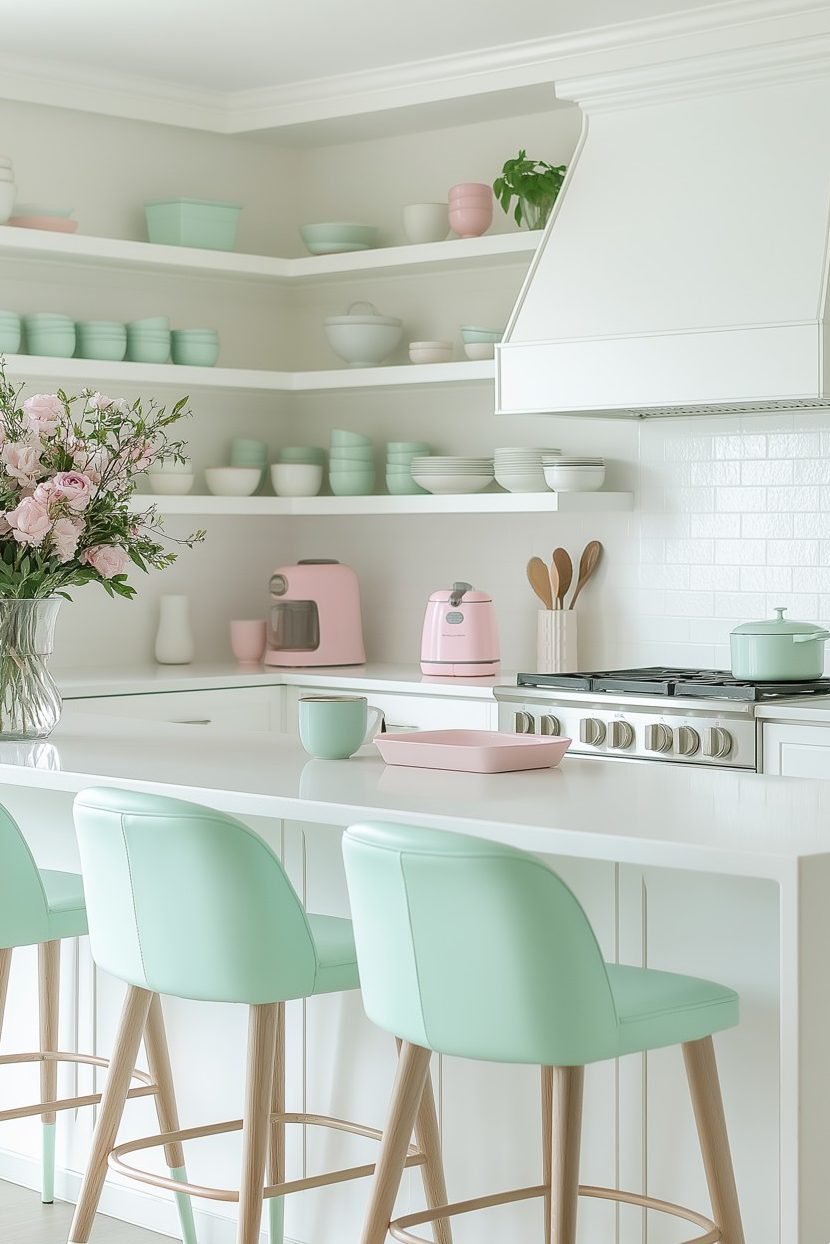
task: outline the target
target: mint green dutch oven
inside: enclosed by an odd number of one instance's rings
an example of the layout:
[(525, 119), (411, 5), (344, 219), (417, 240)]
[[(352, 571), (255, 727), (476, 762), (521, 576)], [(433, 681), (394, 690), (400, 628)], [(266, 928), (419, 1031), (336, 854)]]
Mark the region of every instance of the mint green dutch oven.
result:
[(830, 632), (812, 623), (792, 621), (785, 618), (786, 608), (775, 609), (776, 619), (744, 623), (733, 630), (730, 635), (731, 669), (733, 677), (744, 680), (773, 682), (810, 681), (822, 677), (824, 665), (824, 643), (830, 636)]

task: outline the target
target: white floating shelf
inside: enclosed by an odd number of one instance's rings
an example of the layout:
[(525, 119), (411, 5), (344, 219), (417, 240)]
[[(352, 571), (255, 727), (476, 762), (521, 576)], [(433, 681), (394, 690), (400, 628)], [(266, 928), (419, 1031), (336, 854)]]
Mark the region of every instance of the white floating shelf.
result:
[(141, 495), (133, 498), (133, 510), (140, 511), (154, 503), (163, 514), (201, 516), (357, 516), (431, 514), (590, 513), (627, 511), (633, 508), (633, 494), (626, 492), (583, 492), (523, 494), (495, 493), (397, 496), (315, 497), (308, 498), (187, 496), (172, 497)]
[(261, 280), (279, 282), (334, 280), (376, 273), (384, 275), (426, 265), (436, 270), (459, 270), (469, 266), (485, 266), (529, 260), (542, 237), (541, 231), (495, 234), (472, 239), (457, 239), (436, 243), (377, 248), (354, 253), (294, 258), (279, 258), (28, 229), (0, 225), (0, 256), (155, 270), (164, 270), (220, 279)]
[(72, 382), (79, 387), (94, 387), (99, 384), (137, 388), (172, 387), (184, 392), (200, 389), (216, 389), (232, 391), (308, 392), (352, 389), (389, 388), (415, 385), (479, 383), (494, 380), (495, 370), (493, 360), (430, 364), (415, 364), (370, 368), (344, 368), (297, 372), (179, 366), (171, 364), (147, 364), (20, 355), (7, 355), (6, 367), (9, 377), (46, 378), (65, 384)]

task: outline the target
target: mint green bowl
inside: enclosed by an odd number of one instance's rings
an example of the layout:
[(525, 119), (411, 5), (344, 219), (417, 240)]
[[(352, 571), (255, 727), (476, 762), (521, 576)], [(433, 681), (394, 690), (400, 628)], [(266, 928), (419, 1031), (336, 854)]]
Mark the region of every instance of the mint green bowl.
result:
[(170, 334), (146, 335), (128, 332), (127, 338), (126, 357), (128, 361), (150, 364), (162, 364), (170, 362)]
[(334, 222), (305, 225), (301, 227), (300, 232), (307, 249), (313, 254), (326, 254), (351, 252), (369, 249), (377, 245), (378, 230), (376, 226), (345, 222)]
[(374, 472), (368, 473), (359, 473), (329, 472), (329, 481), (332, 492), (337, 496), (346, 496), (369, 495), (374, 492), (375, 478)]
[(387, 490), (390, 495), (396, 496), (417, 495), (427, 495), (427, 490), (418, 485), (412, 478), (401, 475), (391, 475), (387, 472), (386, 481)]
[(208, 338), (193, 338), (184, 336), (174, 329), (171, 334), (171, 353), (173, 363), (178, 365), (212, 367), (216, 364), (219, 354), (219, 341)]
[(361, 434), (341, 429), (332, 429), (330, 435), (330, 443), (332, 447), (338, 447), (343, 448), (356, 446), (361, 447), (372, 446), (373, 443), (371, 439)]
[(227, 251), (234, 250), (239, 218), (243, 205), (186, 198), (177, 198), (168, 200), (150, 202), (145, 205), (148, 239), (152, 243)]
[(33, 356), (72, 358), (75, 352), (76, 342), (74, 326), (68, 329), (64, 328), (51, 330), (47, 329), (26, 329), (26, 352)]

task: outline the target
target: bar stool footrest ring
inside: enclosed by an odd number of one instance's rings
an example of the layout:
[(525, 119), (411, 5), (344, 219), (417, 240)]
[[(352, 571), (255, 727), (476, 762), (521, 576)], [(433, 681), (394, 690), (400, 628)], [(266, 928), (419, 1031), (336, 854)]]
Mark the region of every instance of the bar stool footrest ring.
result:
[[(66, 1063), (109, 1069), (109, 1060), (101, 1057), (73, 1052), (39, 1050), (0, 1056), (0, 1069), (4, 1066), (50, 1062)], [(101, 1103), (102, 1093), (97, 1093), (38, 1103), (30, 1106), (18, 1107), (0, 1111), (0, 1122), (95, 1105)], [(127, 1096), (129, 1100), (140, 1097), (158, 1094), (158, 1086), (148, 1073), (134, 1068), (131, 1078), (139, 1081), (139, 1086), (129, 1090)]]
[[(547, 1195), (550, 1189), (543, 1184), (454, 1203), (401, 1217), (390, 1223), (389, 1234), (401, 1244), (434, 1244), (431, 1240), (411, 1234), (406, 1228), (427, 1224), (457, 1215), (491, 1207)], [(581, 1184), (578, 1191), (581, 1196), (629, 1204), (685, 1220), (704, 1230), (705, 1234), (683, 1241), (682, 1244), (718, 1244), (722, 1239), (722, 1231), (712, 1220), (695, 1211), (670, 1202), (641, 1194)]]
[[(134, 1152), (242, 1130), (243, 1121), (239, 1119), (199, 1127), (179, 1130), (141, 1138), (119, 1145), (112, 1150), (108, 1159), (109, 1167), (130, 1179), (181, 1194), (225, 1202), (239, 1202), (239, 1190), (210, 1187), (182, 1182), (141, 1170), (124, 1162), (122, 1156)], [(374, 1173), (375, 1163), (370, 1163), (264, 1187), (263, 1198), (281, 1197), (296, 1192), (370, 1176)], [(327, 1127), (380, 1142), (383, 1138), (383, 1131), (349, 1121), (318, 1114), (277, 1112), (270, 1115), (271, 1122)], [(405, 1166), (423, 1165), (427, 1157), (415, 1145), (409, 1144)]]

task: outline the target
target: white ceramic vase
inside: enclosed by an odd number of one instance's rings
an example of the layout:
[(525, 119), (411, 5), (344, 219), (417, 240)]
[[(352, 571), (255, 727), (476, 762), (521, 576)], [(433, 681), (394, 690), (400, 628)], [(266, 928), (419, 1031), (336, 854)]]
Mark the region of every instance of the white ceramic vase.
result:
[(578, 670), (577, 634), (577, 614), (570, 610), (546, 610), (538, 611), (537, 620), (537, 660), (536, 671), (542, 673), (556, 673), (573, 672)]
[(194, 655), (194, 644), (190, 619), (190, 607), (188, 597), (183, 595), (163, 595), (160, 599), (160, 610), (159, 623), (155, 643), (155, 658), (158, 663), (178, 665), (191, 663)]

